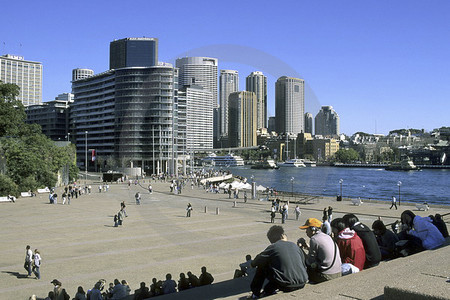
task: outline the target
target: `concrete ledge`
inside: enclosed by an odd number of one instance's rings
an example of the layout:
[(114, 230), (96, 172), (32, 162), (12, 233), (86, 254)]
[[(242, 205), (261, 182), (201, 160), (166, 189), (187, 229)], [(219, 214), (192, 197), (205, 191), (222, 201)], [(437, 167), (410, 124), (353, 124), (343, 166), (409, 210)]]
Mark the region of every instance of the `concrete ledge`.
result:
[(382, 299), (390, 300), (390, 299), (394, 300), (398, 299), (419, 300), (444, 300), (449, 298), (447, 297), (431, 296), (417, 292), (413, 292), (409, 290), (393, 287), (386, 286), (384, 290), (384, 298)]

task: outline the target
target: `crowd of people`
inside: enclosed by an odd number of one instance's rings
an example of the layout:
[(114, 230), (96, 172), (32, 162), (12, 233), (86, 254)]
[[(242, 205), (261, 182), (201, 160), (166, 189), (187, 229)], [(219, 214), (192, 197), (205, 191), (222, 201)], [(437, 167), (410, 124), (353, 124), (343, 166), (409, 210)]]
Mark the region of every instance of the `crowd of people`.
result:
[[(241, 265), (241, 269), (235, 270), (235, 278), (248, 275), (253, 276), (250, 288), (252, 292), (251, 299), (274, 294), (278, 290), (287, 292), (303, 288), (306, 283), (316, 284), (378, 266), (382, 260), (388, 260), (413, 254), (425, 250), (435, 249), (443, 245), (448, 235), (447, 227), (439, 214), (427, 217), (416, 216), (411, 210), (405, 210), (401, 215), (401, 222), (392, 224), (392, 231), (379, 219), (373, 222), (372, 230), (366, 225), (360, 222), (357, 216), (353, 214), (347, 214), (340, 218), (332, 219), (332, 207), (324, 208), (323, 222), (316, 218), (309, 218), (300, 229), (305, 230), (309, 241), (299, 237), (296, 244), (288, 240), (282, 226), (274, 225), (268, 230), (267, 237), (271, 244), (252, 261), (249, 254), (246, 262)], [(324, 225), (326, 221), (330, 228)], [(257, 268), (249, 272), (250, 268)]]
[[(102, 279), (96, 282), (92, 288), (85, 291), (82, 285), (78, 287), (73, 299), (63, 287), (61, 281), (55, 279), (50, 282), (55, 286), (44, 300), (67, 300), (71, 299), (76, 300), (91, 300), (124, 299), (132, 294), (132, 290), (126, 280), (114, 279), (114, 282), (109, 283), (108, 288), (106, 285), (106, 280)], [(165, 295), (188, 289), (211, 284), (215, 281), (213, 277), (207, 270), (203, 265), (199, 278), (190, 271), (186, 273), (181, 273), (177, 283), (170, 273), (166, 274), (165, 280), (160, 280), (153, 278), (149, 287), (145, 282), (141, 282), (139, 288), (134, 291), (134, 300), (141, 300), (161, 295)], [(29, 299), (36, 299), (35, 294)]]

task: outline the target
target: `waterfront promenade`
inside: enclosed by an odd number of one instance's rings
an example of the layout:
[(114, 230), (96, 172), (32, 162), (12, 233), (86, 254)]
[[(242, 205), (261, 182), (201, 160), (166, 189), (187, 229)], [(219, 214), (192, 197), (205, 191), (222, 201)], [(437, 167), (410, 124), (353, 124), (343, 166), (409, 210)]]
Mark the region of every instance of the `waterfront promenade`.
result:
[[(225, 282), (233, 277), (234, 271), (239, 263), (243, 262), (246, 254), (256, 255), (269, 244), (265, 234), (271, 225), (269, 215), (270, 202), (249, 199), (246, 204), (241, 197), (234, 208), (234, 199), (228, 199), (228, 195), (206, 193), (203, 189), (186, 187), (180, 196), (169, 193), (169, 183), (152, 183), (154, 193), (150, 195), (147, 190), (137, 185), (111, 184), (108, 192), (99, 194), (96, 183), (92, 183), (92, 194), (73, 199), (71, 205), (61, 205), (60, 196), (57, 205), (48, 204), (48, 193), (31, 198), (20, 198), (14, 203), (0, 203), (0, 229), (2, 240), (0, 247), (0, 299), (26, 299), (33, 294), (44, 298), (52, 288), (50, 281), (56, 278), (61, 281), (72, 298), (78, 286), (82, 285), (87, 292), (99, 278), (104, 278), (108, 283), (116, 279), (126, 279), (134, 291), (142, 280), (149, 285), (153, 276), (162, 281), (168, 272), (178, 281), (179, 273), (191, 271), (199, 276), (201, 266), (206, 266), (217, 282)], [(410, 209), (422, 216), (438, 213), (444, 214), (450, 211), (449, 207), (433, 207), (427, 212), (417, 212), (413, 206), (401, 206), (398, 211), (390, 210), (387, 203), (365, 203), (360, 206), (353, 206), (349, 201), (337, 202), (330, 198), (320, 198), (309, 204), (301, 205), (302, 214), (299, 221), (294, 220), (294, 204), (290, 204), (290, 216), (284, 226), (290, 241), (295, 241), (300, 237), (306, 237), (305, 232), (298, 229), (308, 217), (321, 218), (323, 207), (333, 206), (335, 218), (349, 212), (356, 213), (363, 223), (369, 225), (380, 216), (385, 223), (390, 223), (398, 219), (403, 209)], [(26, 244), (39, 249), (42, 257), (41, 280), (26, 277), (23, 265)], [(128, 215), (122, 227), (113, 228), (113, 216), (120, 210), (120, 201), (125, 201)], [(238, 299), (249, 292), (238, 291), (225, 298)], [(186, 205), (190, 202), (194, 209), (191, 218), (186, 218)], [(142, 195), (141, 206), (135, 205), (134, 195), (139, 190)], [(369, 274), (370, 269), (357, 275)], [(278, 213), (276, 223), (281, 224)], [(147, 188), (148, 180), (141, 185)], [(56, 192), (61, 196), (61, 188)]]

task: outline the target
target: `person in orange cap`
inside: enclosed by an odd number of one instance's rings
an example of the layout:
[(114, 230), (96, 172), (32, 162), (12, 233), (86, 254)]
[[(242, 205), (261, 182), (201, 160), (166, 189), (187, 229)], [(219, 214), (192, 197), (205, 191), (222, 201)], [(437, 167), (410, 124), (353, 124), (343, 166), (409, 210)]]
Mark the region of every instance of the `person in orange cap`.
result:
[(321, 231), (322, 222), (315, 218), (308, 218), (304, 225), (299, 227), (301, 229), (306, 229), (306, 233), (310, 240), (310, 245), (302, 238), (298, 239), (297, 244), (303, 251), (307, 250), (306, 262), (309, 280), (312, 283), (318, 283), (334, 279), (341, 276), (341, 260), (339, 250), (337, 246), (331, 237)]

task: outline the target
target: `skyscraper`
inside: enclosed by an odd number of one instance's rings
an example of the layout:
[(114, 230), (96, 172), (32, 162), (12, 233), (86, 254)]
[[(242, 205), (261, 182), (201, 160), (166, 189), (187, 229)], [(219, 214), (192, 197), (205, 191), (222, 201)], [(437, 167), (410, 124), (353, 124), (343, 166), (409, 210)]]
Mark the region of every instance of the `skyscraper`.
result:
[(218, 93), (217, 88), (218, 61), (216, 58), (200, 57), (184, 57), (176, 60), (176, 67), (179, 68), (179, 86), (181, 87), (187, 85), (198, 85), (211, 92), (211, 100), (213, 103), (213, 108), (217, 108), (217, 97)]
[(263, 128), (267, 128), (267, 77), (263, 73), (259, 71), (255, 71), (250, 74), (246, 79), (246, 90), (255, 93), (257, 101), (257, 129)]
[(228, 116), (229, 98), (228, 98), (231, 93), (239, 91), (239, 78), (238, 71), (234, 70), (220, 70), (220, 75), (219, 79), (220, 85), (220, 94), (219, 98), (220, 102), (220, 136), (228, 136)]
[(19, 94), (16, 100), (20, 101), (24, 106), (33, 105), (42, 103), (42, 91), (43, 67), (40, 62), (26, 61), (24, 57), (7, 54), (7, 55), (0, 56), (0, 80), (4, 83), (9, 83), (18, 85), (20, 88)]
[(126, 38), (112, 41), (110, 44), (110, 69), (115, 69), (127, 67), (148, 67), (158, 65), (158, 38), (147, 38)]
[(197, 149), (213, 149), (213, 106), (211, 100), (211, 92), (199, 86), (194, 85), (190, 86), (185, 85), (179, 89), (178, 98), (182, 101), (186, 103), (186, 150), (189, 151)]
[(304, 119), (305, 124), (304, 127), (305, 128), (304, 131), (305, 133), (309, 133), (312, 134), (313, 132), (313, 115), (311, 113), (307, 112), (306, 114), (305, 112)]
[(229, 100), (229, 147), (249, 147), (257, 145), (257, 137), (256, 133), (257, 129), (256, 125), (257, 103), (255, 92), (242, 91), (238, 92), (230, 93)]
[(275, 85), (275, 108), (276, 128), (277, 134), (287, 133), (296, 135), (304, 131), (304, 108), (305, 104), (304, 99), (304, 80), (285, 76), (281, 76), (277, 81)]
[[(178, 85), (178, 70), (170, 64), (160, 62), (153, 66), (148, 66), (150, 56), (139, 56), (140, 51), (119, 51), (115, 49), (111, 54), (110, 60), (113, 64), (111, 69), (96, 75), (72, 81), (72, 90), (74, 94), (74, 102), (70, 109), (71, 141), (77, 145), (77, 164), (83, 169), (93, 169), (93, 163), (88, 160), (86, 156), (87, 149), (95, 149), (97, 157), (96, 163), (110, 161), (121, 167), (140, 168), (148, 174), (166, 172), (177, 174), (176, 160), (179, 154), (184, 154), (185, 141), (179, 131), (185, 129), (185, 124), (178, 125), (178, 116), (184, 117), (184, 111), (178, 111), (185, 109), (184, 102), (179, 108), (177, 95)], [(147, 49), (146, 42), (157, 39), (134, 39), (130, 38), (112, 42), (112, 48), (121, 46), (132, 48), (137, 40), (138, 48)], [(114, 65), (115, 62), (124, 62), (126, 65)], [(143, 66), (135, 65), (138, 61), (142, 62)], [(133, 57), (131, 53), (135, 53), (137, 57)], [(153, 53), (157, 53), (156, 47)]]
[(315, 118), (315, 135), (332, 136), (339, 135), (339, 117), (335, 110), (334, 110), (332, 106), (323, 106), (318, 113)]

